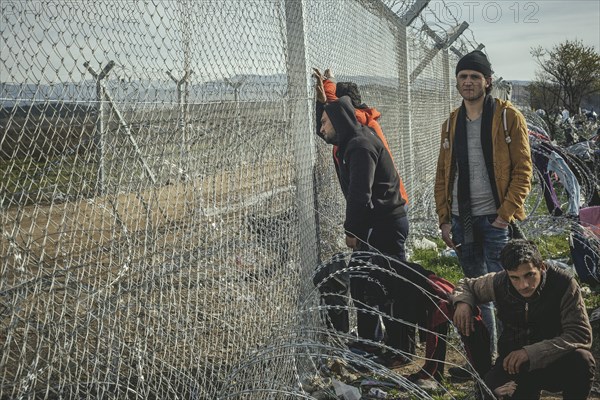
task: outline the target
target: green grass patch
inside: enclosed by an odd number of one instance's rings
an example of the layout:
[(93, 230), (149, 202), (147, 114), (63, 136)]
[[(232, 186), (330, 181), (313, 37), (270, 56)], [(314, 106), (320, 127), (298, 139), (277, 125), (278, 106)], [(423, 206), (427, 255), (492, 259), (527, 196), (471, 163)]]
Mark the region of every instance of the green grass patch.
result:
[(584, 297), (584, 302), (587, 310), (594, 310), (600, 307), (600, 287), (593, 288), (591, 294)]
[(35, 199), (40, 192), (58, 192), (66, 194), (70, 194), (74, 191), (87, 194), (92, 193), (96, 183), (97, 168), (91, 163), (75, 155), (66, 155), (40, 161), (30, 157), (5, 161), (0, 161), (0, 190), (9, 194), (26, 193)]
[(560, 235), (542, 236), (538, 238), (531, 238), (532, 241), (536, 243), (541, 254), (544, 259), (570, 259), (570, 253), (568, 233), (565, 233)]
[[(446, 279), (454, 284), (456, 284), (463, 276), (462, 270), (458, 262), (457, 257), (454, 257), (441, 255), (439, 250), (428, 249), (415, 249), (411, 258), (413, 262), (420, 264), (426, 269), (432, 271), (437, 275)], [(442, 247), (438, 244), (438, 249)]]

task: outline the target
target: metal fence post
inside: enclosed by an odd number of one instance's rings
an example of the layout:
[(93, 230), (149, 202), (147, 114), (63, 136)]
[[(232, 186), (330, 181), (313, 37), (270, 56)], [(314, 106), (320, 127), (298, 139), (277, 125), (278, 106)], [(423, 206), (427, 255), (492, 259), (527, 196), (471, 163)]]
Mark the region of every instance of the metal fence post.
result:
[(414, 141), (412, 123), (411, 90), (411, 86), (409, 66), (409, 51), (407, 43), (407, 28), (413, 22), (429, 3), (429, 0), (417, 0), (413, 4), (399, 20), (398, 29), (398, 46), (397, 46), (399, 65), (398, 75), (399, 79), (399, 95), (400, 131), (403, 138), (406, 138), (406, 142), (402, 141), (401, 143), (403, 166), (404, 171), (399, 171), (404, 180), (409, 200), (415, 198), (415, 189), (416, 185), (414, 181), (415, 176), (413, 168), (414, 164)]
[(414, 192), (415, 184), (413, 183), (414, 177), (413, 169), (414, 163), (414, 154), (413, 150), (414, 146), (412, 124), (411, 101), (411, 92), (409, 78), (409, 59), (407, 41), (407, 26), (398, 26), (398, 41), (397, 48), (399, 64), (398, 69), (398, 89), (399, 96), (398, 100), (400, 120), (400, 129), (401, 139), (400, 146), (403, 163), (403, 170), (399, 171), (402, 178), (403, 178), (409, 199), (414, 199)]
[(83, 65), (96, 80), (97, 117), (96, 126), (96, 134), (94, 137), (94, 141), (96, 149), (97, 175), (97, 195), (103, 195), (105, 192), (105, 178), (104, 157), (104, 144), (105, 140), (104, 133), (104, 101), (106, 93), (102, 80), (106, 77), (115, 64), (115, 62), (111, 60), (102, 70), (99, 74), (90, 66), (90, 63), (86, 61)]
[(307, 71), (303, 9), (305, 1), (291, 0), (285, 0), (285, 9), (287, 44), (286, 58), (287, 76), (287, 100), (289, 105), (288, 112), (286, 116), (288, 129), (292, 129), (296, 169), (298, 220), (300, 229), (299, 238), (301, 265), (305, 268), (310, 268), (318, 263), (318, 246), (316, 221), (314, 208), (315, 198), (313, 175), (315, 167), (315, 154), (313, 132), (311, 132), (312, 123), (309, 116), (313, 115), (312, 104), (314, 100), (309, 97), (309, 75)]
[(442, 51), (443, 67), (443, 72), (444, 92), (446, 95), (448, 100), (447, 104), (448, 106), (446, 111), (449, 115), (452, 109), (452, 91), (451, 87), (452, 77), (451, 73), (449, 52), (447, 48)]
[(188, 98), (189, 92), (188, 85), (189, 79), (193, 71), (189, 70), (186, 70), (183, 77), (180, 79), (175, 78), (171, 71), (166, 71), (169, 77), (176, 83), (177, 91), (177, 99), (180, 113), (179, 117), (178, 128), (180, 130), (182, 143), (181, 142), (180, 155), (181, 170), (184, 175), (187, 169), (184, 164), (184, 160), (189, 153), (189, 140), (187, 136), (188, 112)]

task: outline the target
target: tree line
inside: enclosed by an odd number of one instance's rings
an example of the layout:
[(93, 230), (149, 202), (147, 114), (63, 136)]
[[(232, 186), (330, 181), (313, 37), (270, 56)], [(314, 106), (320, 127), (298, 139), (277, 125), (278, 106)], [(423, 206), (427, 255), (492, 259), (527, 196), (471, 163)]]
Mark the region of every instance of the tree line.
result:
[(600, 54), (591, 46), (584, 45), (582, 40), (567, 40), (549, 49), (545, 49), (540, 46), (531, 49), (531, 54), (534, 58), (538, 66), (535, 79), (528, 87), (530, 94), (530, 103), (533, 109), (542, 109), (546, 112), (543, 116), (553, 138), (559, 128), (559, 121), (555, 118), (557, 113), (565, 109), (572, 115), (579, 115), (582, 102), (592, 96), (600, 96)]

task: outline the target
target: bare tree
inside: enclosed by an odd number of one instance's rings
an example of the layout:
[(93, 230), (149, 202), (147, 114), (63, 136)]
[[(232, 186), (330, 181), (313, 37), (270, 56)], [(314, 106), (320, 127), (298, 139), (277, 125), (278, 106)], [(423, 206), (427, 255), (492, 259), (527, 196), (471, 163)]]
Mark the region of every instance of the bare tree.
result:
[(544, 49), (540, 46), (531, 49), (531, 54), (535, 58), (539, 68), (536, 74), (537, 88), (549, 92), (544, 95), (559, 101), (561, 106), (565, 107), (572, 115), (578, 113), (583, 98), (589, 95), (600, 91), (600, 54), (596, 52), (593, 46), (585, 46), (581, 40), (567, 41), (554, 46), (551, 50)]

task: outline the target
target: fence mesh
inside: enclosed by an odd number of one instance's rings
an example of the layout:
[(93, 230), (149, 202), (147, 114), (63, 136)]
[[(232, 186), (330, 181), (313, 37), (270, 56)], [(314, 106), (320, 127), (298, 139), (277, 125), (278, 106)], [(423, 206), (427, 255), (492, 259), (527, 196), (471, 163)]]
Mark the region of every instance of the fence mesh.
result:
[[(417, 2), (364, 0), (149, 1), (4, 0), (0, 4), (0, 191), (2, 235), (0, 239), (0, 398), (201, 398), (310, 398), (298, 382), (320, 368), (322, 326), (316, 290), (310, 278), (320, 261), (344, 250), (342, 226), (344, 203), (331, 163), (331, 149), (315, 138), (312, 67), (332, 69), (338, 81), (351, 80), (359, 84), (364, 101), (382, 112), (381, 124), (410, 195), (411, 235), (418, 236), (437, 229), (431, 197), (440, 126), (457, 99), (450, 83), (456, 56), (440, 48), (418, 27), (405, 28), (401, 19)], [(419, 74), (410, 76), (428, 56), (432, 57)]]

